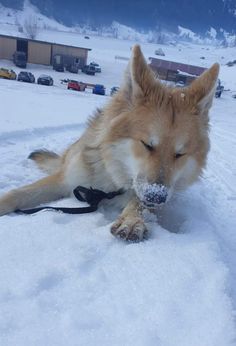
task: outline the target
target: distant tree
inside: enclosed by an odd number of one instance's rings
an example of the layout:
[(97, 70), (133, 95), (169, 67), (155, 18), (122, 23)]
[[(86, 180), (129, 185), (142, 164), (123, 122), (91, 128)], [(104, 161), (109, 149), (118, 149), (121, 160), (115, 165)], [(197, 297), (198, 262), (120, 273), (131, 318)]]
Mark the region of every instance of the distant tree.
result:
[(30, 15), (25, 19), (24, 26), (24, 31), (27, 35), (29, 38), (34, 39), (36, 38), (39, 32), (39, 27), (38, 22), (36, 17), (32, 15)]
[(149, 38), (150, 43), (152, 40), (152, 43), (161, 44), (166, 44), (167, 42), (167, 38), (165, 34), (162, 29), (161, 25), (158, 24), (153, 31), (152, 37), (151, 40), (150, 42), (150, 36)]
[(221, 46), (225, 48), (227, 48), (229, 46), (228, 42), (226, 38), (224, 38), (221, 42)]
[(232, 46), (235, 47), (236, 47), (236, 35), (233, 40)]
[(117, 39), (118, 37), (118, 28), (116, 28), (114, 27), (112, 31), (113, 31), (113, 37)]
[(18, 18), (16, 14), (15, 19), (15, 25), (17, 26), (18, 32), (23, 33), (24, 31), (23, 27), (20, 23)]
[(98, 36), (103, 36), (104, 30), (104, 26), (100, 24), (100, 26), (99, 24), (96, 30)]
[(111, 31), (112, 37), (117, 39), (119, 35), (119, 29), (118, 31), (119, 23), (115, 21), (113, 21), (111, 27)]

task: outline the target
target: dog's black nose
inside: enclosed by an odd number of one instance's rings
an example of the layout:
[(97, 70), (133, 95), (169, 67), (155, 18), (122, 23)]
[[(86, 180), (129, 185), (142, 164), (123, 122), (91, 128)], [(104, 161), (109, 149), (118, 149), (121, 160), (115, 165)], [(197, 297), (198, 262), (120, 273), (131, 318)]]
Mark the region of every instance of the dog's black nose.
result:
[(150, 185), (150, 187), (145, 191), (144, 196), (144, 200), (146, 203), (147, 204), (151, 204), (155, 205), (165, 203), (167, 199), (168, 193), (168, 191), (166, 187), (162, 185), (152, 184), (154, 185)]

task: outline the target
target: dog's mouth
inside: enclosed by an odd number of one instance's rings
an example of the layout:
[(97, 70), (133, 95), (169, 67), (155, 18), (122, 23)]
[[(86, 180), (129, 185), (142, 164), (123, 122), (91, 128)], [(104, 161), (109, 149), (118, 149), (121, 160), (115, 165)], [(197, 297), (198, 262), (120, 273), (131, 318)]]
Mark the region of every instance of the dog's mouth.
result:
[(155, 184), (141, 183), (142, 184), (137, 183), (133, 185), (135, 186), (134, 187), (137, 195), (140, 200), (141, 204), (146, 208), (153, 209), (159, 208), (158, 207), (163, 204), (166, 203), (168, 195), (168, 190), (166, 186), (159, 184), (153, 183)]
[(156, 209), (165, 203), (166, 202), (158, 203), (153, 203), (146, 201), (140, 200), (142, 206), (149, 209)]
[(149, 203), (145, 201), (141, 201), (141, 205), (145, 208), (150, 209), (156, 209), (162, 204), (159, 204)]

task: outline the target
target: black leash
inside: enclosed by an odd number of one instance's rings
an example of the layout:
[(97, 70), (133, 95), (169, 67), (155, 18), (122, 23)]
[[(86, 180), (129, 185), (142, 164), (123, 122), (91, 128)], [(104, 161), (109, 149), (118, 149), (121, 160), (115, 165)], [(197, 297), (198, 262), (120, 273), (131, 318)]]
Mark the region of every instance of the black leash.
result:
[(86, 202), (90, 205), (87, 207), (74, 208), (60, 207), (54, 207), (50, 206), (38, 207), (30, 209), (22, 210), (19, 209), (14, 212), (18, 213), (29, 214), (33, 214), (43, 210), (51, 210), (60, 211), (67, 214), (83, 214), (93, 212), (97, 210), (98, 208), (98, 204), (104, 199), (111, 199), (115, 197), (124, 193), (125, 192), (121, 189), (117, 191), (106, 193), (100, 190), (91, 188), (90, 186), (90, 189), (80, 186), (79, 186), (73, 190), (73, 192), (75, 196), (79, 201), (84, 202)]

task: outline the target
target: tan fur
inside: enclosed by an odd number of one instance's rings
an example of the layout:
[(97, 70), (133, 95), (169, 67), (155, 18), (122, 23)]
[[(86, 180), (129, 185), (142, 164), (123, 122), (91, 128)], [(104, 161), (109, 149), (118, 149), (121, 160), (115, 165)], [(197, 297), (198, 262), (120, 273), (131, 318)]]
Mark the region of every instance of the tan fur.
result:
[[(79, 140), (66, 150), (62, 157), (50, 152), (40, 151), (30, 155), (40, 168), (54, 174), (35, 183), (13, 191), (0, 198), (0, 216), (20, 208), (27, 208), (63, 197), (68, 196), (75, 187), (79, 185), (101, 189), (107, 192), (116, 190), (121, 188), (127, 191), (121, 198), (115, 197), (126, 206), (121, 216), (112, 227), (112, 234), (130, 240), (141, 240), (147, 231), (140, 212), (146, 205), (146, 197), (142, 197), (140, 191), (146, 191), (145, 186), (162, 188), (166, 191), (167, 201), (176, 190), (185, 188), (196, 180), (204, 168), (209, 147), (208, 128), (208, 112), (211, 106), (219, 70), (219, 65), (215, 64), (187, 88), (180, 89), (168, 88), (157, 79), (147, 65), (139, 46), (134, 46), (133, 51), (133, 56), (126, 71), (124, 83), (120, 90), (103, 110), (98, 110), (95, 116), (90, 121), (87, 129)], [(154, 204), (159, 203), (156, 199), (154, 195)]]
[(38, 150), (40, 151), (35, 151), (31, 153), (28, 157), (28, 159), (34, 160), (42, 171), (46, 173), (51, 174), (55, 173), (55, 172), (60, 170), (61, 164), (61, 157), (55, 153), (47, 150)]

